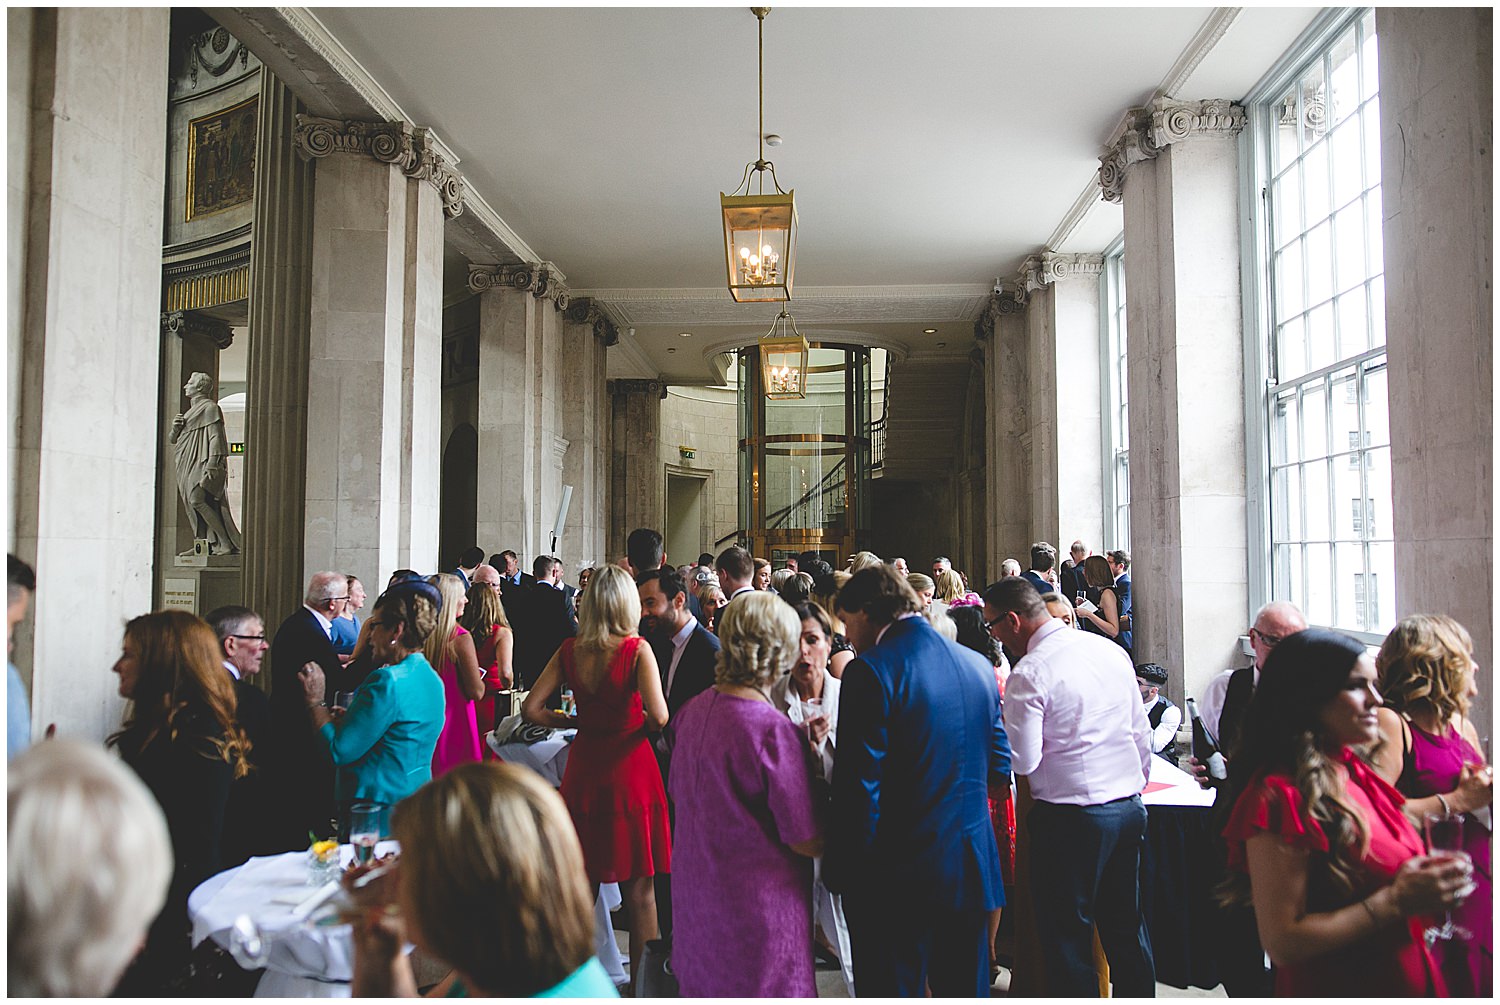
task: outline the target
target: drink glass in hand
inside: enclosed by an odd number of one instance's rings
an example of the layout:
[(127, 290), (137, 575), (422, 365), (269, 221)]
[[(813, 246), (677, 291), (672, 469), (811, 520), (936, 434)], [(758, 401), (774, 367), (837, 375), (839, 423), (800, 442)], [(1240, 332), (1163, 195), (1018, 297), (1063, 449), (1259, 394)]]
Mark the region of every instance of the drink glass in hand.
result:
[(375, 848), (383, 833), (386, 807), (382, 804), (361, 802), (351, 805), (349, 834), (356, 864), (363, 866), (369, 864), (374, 858)]
[[(1432, 856), (1459, 859), (1467, 862), (1470, 856), (1464, 849), (1464, 818), (1462, 814), (1440, 812), (1424, 814), (1424, 830), (1429, 852)], [(1445, 910), (1441, 924), (1425, 930), (1424, 935), (1429, 943), (1455, 939), (1465, 940), (1471, 937), (1471, 932), (1454, 923), (1451, 910)]]

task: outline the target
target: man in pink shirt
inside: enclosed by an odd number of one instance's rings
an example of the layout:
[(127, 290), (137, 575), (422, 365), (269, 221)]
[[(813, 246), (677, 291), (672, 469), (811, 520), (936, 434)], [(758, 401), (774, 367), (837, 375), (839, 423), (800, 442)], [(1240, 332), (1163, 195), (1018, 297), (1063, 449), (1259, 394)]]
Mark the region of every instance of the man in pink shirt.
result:
[(1149, 777), (1151, 731), (1135, 681), (1134, 670), (1123, 649), (1101, 636), (1075, 631), (1049, 615), (1042, 597), (1027, 580), (1011, 576), (989, 587), (985, 594), (985, 620), (993, 636), (1020, 657), (1007, 681), (1002, 719), (1012, 745), (1012, 771), (1027, 776), (1035, 802), (1027, 818), (1036, 919), (1051, 995), (1093, 997), (1099, 992), (1092, 960), (1092, 929), (1097, 925), (1117, 997), (1154, 997), (1155, 975), (1149, 935), (1139, 908), (1139, 870), (1147, 816), (1140, 795)]

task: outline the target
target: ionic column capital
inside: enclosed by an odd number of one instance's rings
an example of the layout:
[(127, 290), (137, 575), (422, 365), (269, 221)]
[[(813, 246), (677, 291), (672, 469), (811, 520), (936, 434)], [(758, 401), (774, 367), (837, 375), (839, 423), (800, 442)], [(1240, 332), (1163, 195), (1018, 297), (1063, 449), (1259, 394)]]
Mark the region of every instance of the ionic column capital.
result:
[(612, 346), (618, 343), (619, 335), (617, 327), (604, 313), (596, 301), (591, 298), (584, 297), (573, 299), (563, 312), (566, 320), (571, 323), (590, 326), (594, 337), (607, 346)]
[(516, 265), (470, 265), (467, 285), (471, 292), (482, 294), (495, 289), (506, 289), (530, 293), (538, 300), (549, 300), (559, 312), (567, 312), (572, 302), (572, 293), (563, 281), (562, 274), (548, 263), (523, 263)]
[(296, 118), (294, 142), (297, 153), (305, 159), (315, 159), (337, 154), (363, 155), (396, 167), (407, 177), (432, 183), (442, 199), (445, 215), (451, 218), (463, 213), (465, 181), (433, 147), (427, 129), (404, 122), (374, 122), (332, 119), (300, 114)]
[(1167, 146), (1198, 135), (1206, 135), (1233, 138), (1244, 128), (1248, 118), (1244, 108), (1227, 99), (1210, 99), (1198, 101), (1181, 101), (1168, 97), (1156, 97), (1147, 106), (1128, 109), (1108, 144), (1110, 150), (1100, 158), (1099, 180), (1102, 196), (1106, 201), (1119, 202), (1122, 198), (1125, 175), (1133, 164), (1156, 157)]
[(664, 400), (667, 396), (667, 385), (665, 381), (653, 379), (615, 379), (608, 382), (609, 392), (613, 395), (642, 394), (654, 396)]
[(992, 293), (979, 317), (975, 321), (974, 334), (977, 341), (986, 342), (993, 336), (996, 322), (1000, 316), (1021, 313), (1024, 309), (1024, 302), (1020, 301), (1013, 292)]
[(1103, 255), (1079, 253), (1065, 254), (1046, 251), (1041, 255), (1042, 283), (1054, 283), (1076, 278), (1092, 278), (1101, 274), (1103, 270)]
[(177, 310), (163, 313), (159, 317), (163, 334), (184, 338), (190, 335), (200, 335), (210, 340), (221, 351), (229, 348), (233, 341), (232, 328), (228, 323), (190, 311)]

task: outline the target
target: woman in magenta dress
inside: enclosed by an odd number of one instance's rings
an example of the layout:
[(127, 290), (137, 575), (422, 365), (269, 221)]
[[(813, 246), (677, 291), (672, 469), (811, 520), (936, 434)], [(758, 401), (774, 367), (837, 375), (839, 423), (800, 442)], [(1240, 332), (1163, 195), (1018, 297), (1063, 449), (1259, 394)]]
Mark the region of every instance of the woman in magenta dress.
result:
[(432, 772), (435, 776), (459, 764), (479, 761), (482, 757), (474, 702), (484, 695), (485, 687), (471, 634), (457, 623), (468, 603), (460, 580), (452, 574), (439, 574), (428, 579), (439, 589), (443, 599), (437, 626), (424, 645), (424, 655), (442, 679), (445, 696), (445, 722), (433, 755)]
[(513, 685), (513, 668), (514, 634), (507, 620), (498, 590), (489, 584), (474, 584), (468, 591), (466, 608), (460, 620), (461, 626), (469, 631), (475, 645), (477, 663), (484, 681), (484, 696), (475, 702), (477, 730), (485, 760), (495, 759), (496, 755), (484, 739), (510, 711), (508, 704), (497, 697), (497, 692)]
[[(565, 640), (530, 691), (521, 711), (527, 721), (556, 728), (577, 728), (560, 790), (573, 820), (583, 852), (585, 867), (592, 884), (618, 882), (629, 925), (632, 968), (643, 958), (646, 942), (659, 937), (652, 876), (671, 872), (671, 837), (665, 790), (648, 733), (665, 727), (668, 712), (653, 651), (635, 632), (640, 619), (639, 593), (629, 573), (613, 564), (594, 573), (581, 608), (578, 638)], [(548, 697), (565, 685), (572, 689), (578, 712), (572, 717), (546, 707)]]
[(1444, 984), (1422, 936), (1427, 919), (1459, 904), (1472, 889), (1471, 868), (1455, 857), (1425, 856), (1420, 836), (1401, 810), (1402, 798), (1350, 749), (1374, 742), (1379, 737), (1374, 665), (1359, 642), (1334, 632), (1310, 628), (1281, 641), (1266, 660), (1231, 767), (1231, 794), (1237, 794), (1226, 830), (1230, 873), (1222, 894), (1229, 904), (1253, 903), (1261, 940), (1274, 965), (1277, 996), (1420, 996), (1444, 993)]
[(800, 623), (792, 608), (772, 593), (743, 594), (722, 610), (715, 686), (692, 699), (679, 711), (669, 732), (672, 750), (671, 791), (676, 813), (672, 964), (684, 997), (815, 997), (817, 992), (812, 954), (812, 858), (822, 852), (822, 835), (815, 809), (808, 743), (800, 729), (772, 703), (766, 691), (799, 657)]
[(1380, 689), (1387, 705), (1378, 710), (1382, 737), (1371, 758), (1376, 771), (1407, 798), (1405, 811), (1418, 827), (1425, 813), (1458, 813), (1464, 816), (1464, 845), (1474, 865), (1476, 890), (1454, 914), (1454, 922), (1469, 932), (1469, 938), (1446, 940), (1434, 945), (1450, 995), (1458, 997), (1492, 997), (1492, 892), (1490, 830), (1474, 813), (1492, 804), (1492, 776), (1484, 759), (1475, 727), (1468, 717), (1470, 701), (1478, 692), (1470, 635), (1459, 623), (1445, 616), (1412, 615), (1399, 622), (1386, 639), (1376, 659)]

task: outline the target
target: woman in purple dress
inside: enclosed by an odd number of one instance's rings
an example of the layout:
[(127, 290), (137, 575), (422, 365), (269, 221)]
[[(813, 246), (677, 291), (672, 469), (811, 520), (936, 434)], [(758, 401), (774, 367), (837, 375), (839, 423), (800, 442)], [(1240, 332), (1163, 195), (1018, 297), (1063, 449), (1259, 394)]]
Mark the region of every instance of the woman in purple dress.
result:
[(812, 858), (821, 853), (822, 835), (815, 809), (808, 746), (801, 731), (768, 698), (769, 686), (799, 659), (800, 622), (790, 606), (771, 593), (743, 594), (721, 611), (716, 685), (688, 702), (667, 727), (672, 746), (669, 790), (675, 805), (672, 962), (684, 997), (816, 997), (812, 950)]
[(1372, 761), (1377, 772), (1407, 797), (1404, 809), (1420, 829), (1425, 813), (1459, 813), (1464, 815), (1464, 846), (1473, 861), (1476, 890), (1453, 914), (1455, 923), (1470, 932), (1469, 937), (1444, 941), (1434, 946), (1450, 994), (1457, 997), (1492, 996), (1492, 897), (1490, 833), (1488, 811), (1492, 801), (1492, 777), (1468, 711), (1477, 689), (1471, 638), (1462, 626), (1447, 616), (1413, 615), (1401, 620), (1384, 641), (1376, 661), (1385, 706), (1377, 710), (1382, 738), (1373, 750)]

